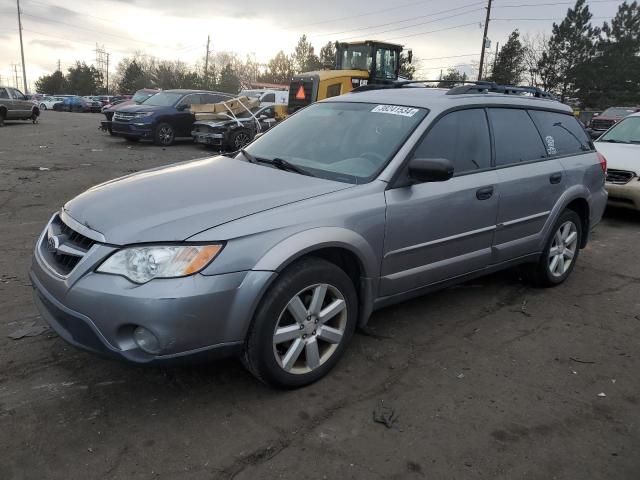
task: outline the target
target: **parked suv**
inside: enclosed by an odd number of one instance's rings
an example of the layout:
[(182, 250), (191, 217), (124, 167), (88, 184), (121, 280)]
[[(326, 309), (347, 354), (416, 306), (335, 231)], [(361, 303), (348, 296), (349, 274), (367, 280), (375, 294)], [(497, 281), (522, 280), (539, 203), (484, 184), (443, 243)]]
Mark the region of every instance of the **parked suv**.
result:
[(153, 140), (157, 145), (167, 146), (172, 145), (177, 138), (191, 138), (192, 126), (196, 118), (190, 111), (191, 104), (210, 104), (230, 99), (235, 97), (225, 93), (194, 90), (183, 90), (165, 90), (150, 97), (139, 105), (131, 105), (115, 109), (111, 125), (113, 135), (119, 135), (130, 141), (137, 141), (143, 139)]
[(443, 287), (518, 264), (525, 264), (536, 284), (558, 286), (570, 275), (593, 227), (599, 222), (607, 200), (604, 184), (606, 164), (568, 107), (552, 100), (494, 93), (473, 85), (447, 90), (424, 88), (392, 88), (351, 93), (310, 105), (266, 132), (234, 157), (220, 156), (157, 168), (95, 186), (66, 203), (51, 219), (37, 241), (31, 274), (36, 302), (44, 318), (68, 342), (91, 351), (137, 363), (158, 363), (187, 358), (239, 355), (255, 377), (275, 386), (296, 387), (318, 380), (334, 366), (343, 353), (357, 325), (365, 325), (373, 310)]
[(36, 124), (40, 112), (38, 107), (34, 102), (30, 100), (19, 90), (11, 87), (4, 87), (0, 86), (0, 126), (4, 125), (5, 120), (30, 120)]

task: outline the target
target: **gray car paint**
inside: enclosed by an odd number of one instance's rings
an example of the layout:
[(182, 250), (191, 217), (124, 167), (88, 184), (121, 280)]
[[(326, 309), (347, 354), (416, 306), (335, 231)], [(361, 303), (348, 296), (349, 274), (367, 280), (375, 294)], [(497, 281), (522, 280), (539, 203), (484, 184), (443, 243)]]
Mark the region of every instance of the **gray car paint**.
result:
[[(593, 151), (569, 157), (555, 158), (455, 177), (445, 182), (408, 185), (397, 181), (411, 150), (435, 119), (448, 110), (468, 107), (515, 106), (570, 112), (569, 107), (548, 100), (497, 95), (445, 95), (439, 90), (414, 88), (372, 91), (335, 97), (329, 100), (424, 107), (429, 113), (376, 179), (367, 184), (355, 185), (304, 176), (223, 157), (190, 162), (144, 172), (94, 187), (64, 205), (64, 213), (105, 238), (66, 279), (55, 278), (36, 250), (32, 276), (40, 294), (86, 316), (105, 340), (110, 351), (135, 362), (147, 362), (230, 345), (241, 347), (257, 304), (279, 272), (302, 256), (328, 247), (352, 253), (359, 267), (360, 323), (364, 323), (373, 309), (476, 275), (538, 257), (557, 218), (568, 204), (578, 198), (590, 206), (590, 227), (600, 220), (606, 201), (603, 172)], [(225, 246), (219, 256), (199, 274), (182, 279), (158, 279), (138, 286), (121, 277), (96, 273), (94, 269), (119, 245), (186, 240), (192, 242), (225, 242)], [(165, 350), (156, 357), (138, 352), (122, 334), (132, 322), (146, 326), (160, 337)], [(475, 196), (477, 189), (487, 186), (494, 187), (494, 196), (480, 202)], [(561, 184), (550, 185), (549, 176), (561, 171)], [(286, 121), (273, 128), (286, 128)]]

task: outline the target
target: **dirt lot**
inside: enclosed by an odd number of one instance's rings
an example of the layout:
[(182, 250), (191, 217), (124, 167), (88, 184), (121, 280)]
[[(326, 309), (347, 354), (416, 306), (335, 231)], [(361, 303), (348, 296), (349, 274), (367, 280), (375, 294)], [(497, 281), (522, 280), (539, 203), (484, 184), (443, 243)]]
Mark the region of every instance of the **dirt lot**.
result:
[[(11, 124), (0, 130), (0, 303), (0, 479), (175, 479), (339, 478), (516, 479), (640, 479), (640, 310), (639, 213), (609, 210), (568, 282), (557, 289), (539, 290), (522, 283), (514, 272), (506, 272), (377, 312), (370, 321), (371, 333), (356, 335), (346, 356), (328, 378), (305, 389), (285, 392), (271, 390), (256, 382), (236, 361), (179, 369), (142, 368), (97, 358), (70, 347), (50, 331), (16, 341), (8, 336), (25, 326), (42, 323), (32, 302), (28, 271), (33, 244), (48, 218), (66, 200), (93, 184), (137, 170), (208, 155), (190, 143), (164, 149), (108, 137), (96, 129), (101, 115), (45, 112), (39, 125)], [(372, 421), (372, 411), (381, 400), (399, 415), (392, 429)]]

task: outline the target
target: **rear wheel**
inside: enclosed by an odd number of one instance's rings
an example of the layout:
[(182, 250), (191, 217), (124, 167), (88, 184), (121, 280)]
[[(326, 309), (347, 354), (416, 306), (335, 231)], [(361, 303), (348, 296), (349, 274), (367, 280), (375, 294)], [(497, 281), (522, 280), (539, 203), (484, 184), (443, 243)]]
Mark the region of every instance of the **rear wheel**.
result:
[(579, 255), (582, 236), (582, 223), (578, 214), (572, 210), (565, 210), (558, 219), (547, 242), (546, 246), (537, 264), (531, 266), (531, 277), (535, 284), (545, 287), (555, 286), (564, 282), (568, 277), (574, 268)]
[(332, 263), (316, 258), (309, 258), (295, 264), (284, 271), (265, 295), (258, 309), (247, 337), (243, 359), (245, 365), (254, 376), (272, 386), (288, 388), (300, 387), (316, 381), (328, 373), (338, 361), (344, 352), (355, 329), (357, 312), (357, 296), (353, 283), (344, 271)]
[(0, 110), (0, 127), (3, 127), (5, 122), (6, 116), (6, 111), (2, 110)]
[(168, 146), (173, 144), (175, 137), (175, 132), (173, 128), (170, 124), (166, 123), (160, 123), (156, 128), (154, 134), (154, 144), (162, 146)]

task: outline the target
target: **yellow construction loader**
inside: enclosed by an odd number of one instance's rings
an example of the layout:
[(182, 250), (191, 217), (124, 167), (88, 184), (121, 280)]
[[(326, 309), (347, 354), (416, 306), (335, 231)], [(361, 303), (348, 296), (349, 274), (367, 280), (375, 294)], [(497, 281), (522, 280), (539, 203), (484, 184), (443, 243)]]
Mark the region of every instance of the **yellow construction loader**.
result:
[[(397, 81), (400, 65), (400, 54), (404, 48), (400, 45), (376, 41), (367, 41), (348, 43), (336, 43), (335, 70), (324, 70), (302, 73), (294, 76), (290, 84), (288, 103), (288, 112), (292, 113), (316, 101), (346, 93), (358, 87), (372, 83), (391, 83)], [(411, 62), (412, 54), (410, 49), (406, 58)]]

